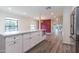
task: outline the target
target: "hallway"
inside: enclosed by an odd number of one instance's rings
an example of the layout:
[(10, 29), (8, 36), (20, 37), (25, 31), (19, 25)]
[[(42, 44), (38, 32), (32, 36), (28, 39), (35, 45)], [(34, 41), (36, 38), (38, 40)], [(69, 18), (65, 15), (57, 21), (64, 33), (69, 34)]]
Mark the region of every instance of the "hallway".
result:
[[(47, 35), (46, 39), (33, 48), (27, 52), (30, 53), (74, 53), (75, 51), (75, 47), (74, 46), (70, 44), (66, 44), (62, 42), (62, 39), (54, 38), (56, 36), (51, 35)], [(49, 40), (49, 38), (50, 38), (50, 39)]]

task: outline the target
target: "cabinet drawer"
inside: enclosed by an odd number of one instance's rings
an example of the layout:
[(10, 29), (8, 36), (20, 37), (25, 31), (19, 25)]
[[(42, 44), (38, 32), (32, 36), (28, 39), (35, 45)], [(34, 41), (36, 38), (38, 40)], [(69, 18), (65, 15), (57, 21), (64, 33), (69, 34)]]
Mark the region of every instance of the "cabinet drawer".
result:
[(12, 36), (4, 38), (6, 39), (6, 43), (10, 43), (15, 41), (18, 40), (19, 40), (23, 37), (20, 35), (15, 35), (17, 36)]
[(23, 39), (29, 39), (30, 38), (30, 34), (23, 34)]
[(22, 37), (22, 35), (17, 35), (12, 38), (15, 40), (20, 40)]

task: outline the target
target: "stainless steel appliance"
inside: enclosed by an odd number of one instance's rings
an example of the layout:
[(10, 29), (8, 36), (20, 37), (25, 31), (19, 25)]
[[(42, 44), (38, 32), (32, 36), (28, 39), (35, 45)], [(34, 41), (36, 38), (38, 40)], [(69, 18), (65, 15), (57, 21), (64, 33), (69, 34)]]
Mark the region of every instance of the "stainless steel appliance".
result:
[(70, 25), (71, 23), (70, 28), (70, 33), (71, 43), (72, 41), (75, 45), (75, 49), (78, 54), (79, 50), (79, 7), (78, 7), (74, 8), (74, 9), (71, 15)]

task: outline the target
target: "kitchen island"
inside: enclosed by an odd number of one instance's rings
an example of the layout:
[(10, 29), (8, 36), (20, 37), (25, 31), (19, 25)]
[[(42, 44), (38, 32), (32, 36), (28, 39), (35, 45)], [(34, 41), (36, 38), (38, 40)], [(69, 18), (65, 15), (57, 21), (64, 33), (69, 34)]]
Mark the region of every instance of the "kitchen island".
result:
[(30, 30), (32, 31), (24, 31), (18, 32), (20, 31), (16, 32), (8, 32), (0, 33), (0, 53), (23, 53), (27, 51), (32, 48), (39, 43), (44, 40), (42, 33), (42, 31), (40, 30), (32, 30), (34, 31)]

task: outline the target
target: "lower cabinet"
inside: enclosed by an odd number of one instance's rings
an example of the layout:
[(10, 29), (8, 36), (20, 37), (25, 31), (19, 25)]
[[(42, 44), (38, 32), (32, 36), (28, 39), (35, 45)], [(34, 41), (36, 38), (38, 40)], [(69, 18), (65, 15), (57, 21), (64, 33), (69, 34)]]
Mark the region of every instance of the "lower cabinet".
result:
[(37, 33), (36, 31), (35, 33), (31, 33), (32, 40), (31, 38), (32, 47), (33, 46), (35, 46), (39, 41), (39, 37), (40, 37)]
[(4, 47), (6, 48), (2, 49), (2, 48), (1, 49), (2, 45), (0, 45), (0, 50), (2, 53), (2, 50), (6, 53), (23, 53), (27, 51), (36, 45), (43, 40), (42, 35), (42, 34), (39, 30), (39, 33), (37, 30), (36, 32), (32, 32), (19, 34), (15, 35), (17, 34), (8, 36), (3, 36), (1, 40), (0, 39), (1, 43), (4, 38)]
[(5, 40), (6, 43), (5, 45), (6, 49), (5, 47), (5, 52), (12, 53), (21, 53), (22, 51), (22, 35), (15, 35), (17, 36), (6, 37), (6, 42)]
[(26, 34), (24, 34), (23, 37), (23, 52), (27, 52), (28, 50), (32, 48), (36, 45), (43, 40), (42, 37), (42, 33), (40, 32), (34, 32), (32, 33), (28, 34), (30, 33)]
[(3, 53), (5, 50), (4, 51), (5, 47), (5, 41), (3, 37), (1, 35), (0, 38), (0, 53)]
[(25, 52), (30, 49), (31, 45), (31, 39), (30, 34), (23, 34), (23, 52)]

